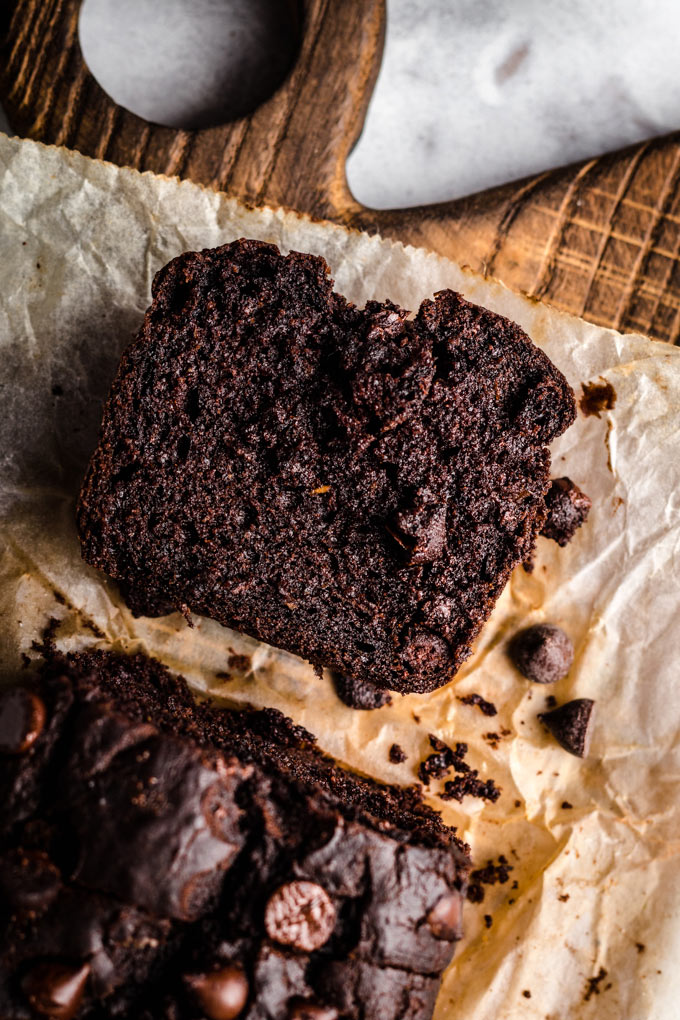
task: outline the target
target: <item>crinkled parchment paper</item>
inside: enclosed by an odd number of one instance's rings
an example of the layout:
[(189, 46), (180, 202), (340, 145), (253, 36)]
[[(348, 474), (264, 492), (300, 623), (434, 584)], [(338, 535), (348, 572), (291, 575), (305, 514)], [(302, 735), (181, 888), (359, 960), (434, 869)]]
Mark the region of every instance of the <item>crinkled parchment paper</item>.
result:
[[(503, 788), (495, 806), (472, 800), (445, 805), (444, 815), (471, 844), (478, 866), (503, 853), (513, 867), (509, 883), (488, 888), (483, 905), (468, 905), (466, 937), (446, 977), (436, 1012), (439, 1020), (503, 1020), (509, 1018), (676, 1020), (680, 1012), (680, 704), (675, 651), (680, 589), (680, 351), (587, 324), (517, 296), (436, 256), (278, 211), (246, 209), (233, 200), (193, 185), (119, 169), (67, 151), (0, 137), (0, 670), (11, 675), (51, 614), (62, 618), (65, 645), (104, 640), (126, 650), (143, 648), (186, 676), (195, 688), (237, 701), (277, 706), (318, 735), (321, 746), (353, 767), (388, 781), (413, 782), (418, 763), (428, 752), (427, 733), (470, 743), (469, 761)], [(190, 630), (180, 616), (134, 621), (111, 584), (81, 562), (73, 521), (74, 500), (86, 461), (95, 443), (101, 407), (121, 351), (142, 321), (155, 271), (180, 251), (217, 245), (243, 235), (326, 256), (340, 290), (357, 302), (388, 297), (412, 309), (439, 288), (450, 287), (518, 321), (562, 369), (579, 395), (583, 381), (609, 380), (617, 395), (614, 410), (579, 420), (554, 447), (554, 473), (571, 475), (594, 499), (590, 520), (565, 551), (541, 538), (535, 573), (516, 571), (468, 664), (452, 684), (430, 696), (395, 697), (393, 705), (374, 712), (353, 712), (302, 662), (200, 619)], [(527, 683), (507, 663), (503, 645), (516, 626), (544, 620), (561, 624), (574, 639), (577, 659), (568, 677), (551, 690)], [(536, 722), (547, 695), (595, 698), (597, 710), (591, 756), (583, 763), (561, 750)], [(499, 706), (493, 719), (457, 699), (476, 691)], [(390, 765), (387, 750), (396, 741), (409, 755), (404, 765)], [(231, 656), (248, 653), (252, 667), (244, 671)], [(501, 734), (496, 749), (484, 734)]]

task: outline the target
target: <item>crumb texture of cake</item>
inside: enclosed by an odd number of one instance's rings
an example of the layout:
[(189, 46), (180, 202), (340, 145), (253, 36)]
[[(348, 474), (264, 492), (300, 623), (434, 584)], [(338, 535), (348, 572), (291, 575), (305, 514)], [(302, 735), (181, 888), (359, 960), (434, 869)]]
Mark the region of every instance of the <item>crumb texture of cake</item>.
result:
[(229, 710), (195, 702), (183, 682), (152, 660), (93, 650), (63, 655), (47, 644), (45, 660), (31, 677), (0, 692), (0, 891), (0, 1016), (19, 1020), (135, 1017), (139, 1020), (366, 1020), (429, 1020), (442, 975), (461, 936), (461, 917), (470, 866), (468, 850), (413, 789), (385, 786), (347, 772), (319, 751), (312, 736), (275, 711)]
[(548, 444), (575, 420), (575, 397), (563, 376), (517, 325), (446, 290), (423, 302), (415, 316), (387, 301), (358, 308), (336, 293), (324, 259), (294, 252), (284, 256), (271, 244), (244, 239), (217, 249), (181, 255), (156, 274), (152, 302), (138, 336), (124, 354), (106, 407), (100, 437), (81, 491), (77, 515), (83, 558), (118, 581), (130, 607), (139, 616), (194, 611), (347, 676), (400, 692), (427, 692), (449, 681), (464, 660), (515, 564), (529, 560), (546, 513), (544, 497), (550, 485)]

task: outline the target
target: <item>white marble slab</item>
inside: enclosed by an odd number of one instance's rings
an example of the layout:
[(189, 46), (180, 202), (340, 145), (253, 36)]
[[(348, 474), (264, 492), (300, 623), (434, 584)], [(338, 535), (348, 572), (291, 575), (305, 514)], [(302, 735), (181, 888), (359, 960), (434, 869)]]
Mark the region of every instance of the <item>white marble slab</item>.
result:
[[(362, 136), (347, 165), (349, 186), (359, 201), (377, 208), (401, 207), (453, 198), (680, 128), (680, 0), (387, 0), (387, 32), (384, 59)], [(85, 0), (81, 16), (81, 39), (97, 79), (119, 102), (148, 119), (180, 125), (202, 111), (218, 111), (230, 82), (248, 86), (247, 52), (262, 53), (267, 37), (256, 26), (284, 9), (280, 0)]]
[(676, 0), (387, 0), (387, 48), (361, 140), (348, 161), (348, 183), (359, 202), (378, 208), (400, 207), (454, 198), (680, 128), (680, 3)]

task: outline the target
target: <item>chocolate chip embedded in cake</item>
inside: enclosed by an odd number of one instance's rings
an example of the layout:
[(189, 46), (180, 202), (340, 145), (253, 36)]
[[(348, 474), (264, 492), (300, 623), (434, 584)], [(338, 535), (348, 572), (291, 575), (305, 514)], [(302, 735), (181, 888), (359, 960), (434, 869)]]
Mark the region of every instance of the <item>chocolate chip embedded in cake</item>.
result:
[(119, 581), (132, 611), (141, 615), (198, 612), (345, 675), (400, 692), (427, 692), (449, 681), (464, 660), (515, 564), (531, 559), (550, 481), (548, 444), (575, 420), (574, 396), (564, 377), (517, 325), (446, 290), (423, 302), (415, 317), (388, 301), (358, 308), (336, 293), (323, 258), (293, 252), (284, 256), (272, 245), (244, 239), (217, 249), (181, 255), (156, 275), (152, 302), (139, 335), (124, 355), (105, 410), (100, 440), (86, 476), (78, 505), (78, 524), (84, 558)]
[(183, 682), (149, 659), (95, 651), (63, 655), (48, 646), (47, 659), (35, 677), (1, 694), (0, 784), (4, 805), (0, 843), (0, 1016), (61, 1018), (139, 1016), (149, 1020), (237, 1019), (358, 1020), (373, 1015), (402, 1020), (429, 1020), (442, 973), (459, 939), (469, 865), (467, 850), (414, 790), (385, 786), (351, 774), (320, 753), (311, 735), (274, 711), (229, 711), (194, 702)]

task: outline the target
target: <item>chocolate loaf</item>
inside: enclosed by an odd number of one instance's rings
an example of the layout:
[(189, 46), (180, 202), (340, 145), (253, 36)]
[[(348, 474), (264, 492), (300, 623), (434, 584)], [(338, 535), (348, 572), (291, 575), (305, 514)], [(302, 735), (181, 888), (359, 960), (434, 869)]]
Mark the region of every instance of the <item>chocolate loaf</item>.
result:
[(563, 376), (517, 325), (446, 290), (423, 302), (415, 317), (388, 301), (358, 308), (336, 293), (324, 259), (294, 252), (284, 257), (273, 245), (243, 239), (218, 249), (180, 255), (155, 276), (152, 304), (138, 336), (124, 355), (105, 411), (100, 440), (83, 485), (77, 512), (84, 559), (119, 581), (132, 611), (142, 615), (195, 611), (345, 675), (401, 692), (427, 692), (449, 681), (471, 650), (471, 645), (516, 564), (529, 561), (546, 512), (544, 498), (550, 484), (548, 444), (575, 418), (574, 396)]
[(469, 867), (467, 850), (413, 789), (390, 788), (348, 773), (319, 752), (311, 735), (274, 711), (237, 711), (195, 704), (183, 682), (152, 660), (97, 651), (63, 655), (49, 647), (46, 661), (32, 678), (0, 694), (0, 1017), (16, 1020), (129, 1017), (141, 1020), (364, 1020), (426, 1020), (432, 1013), (442, 971), (454, 955)]

